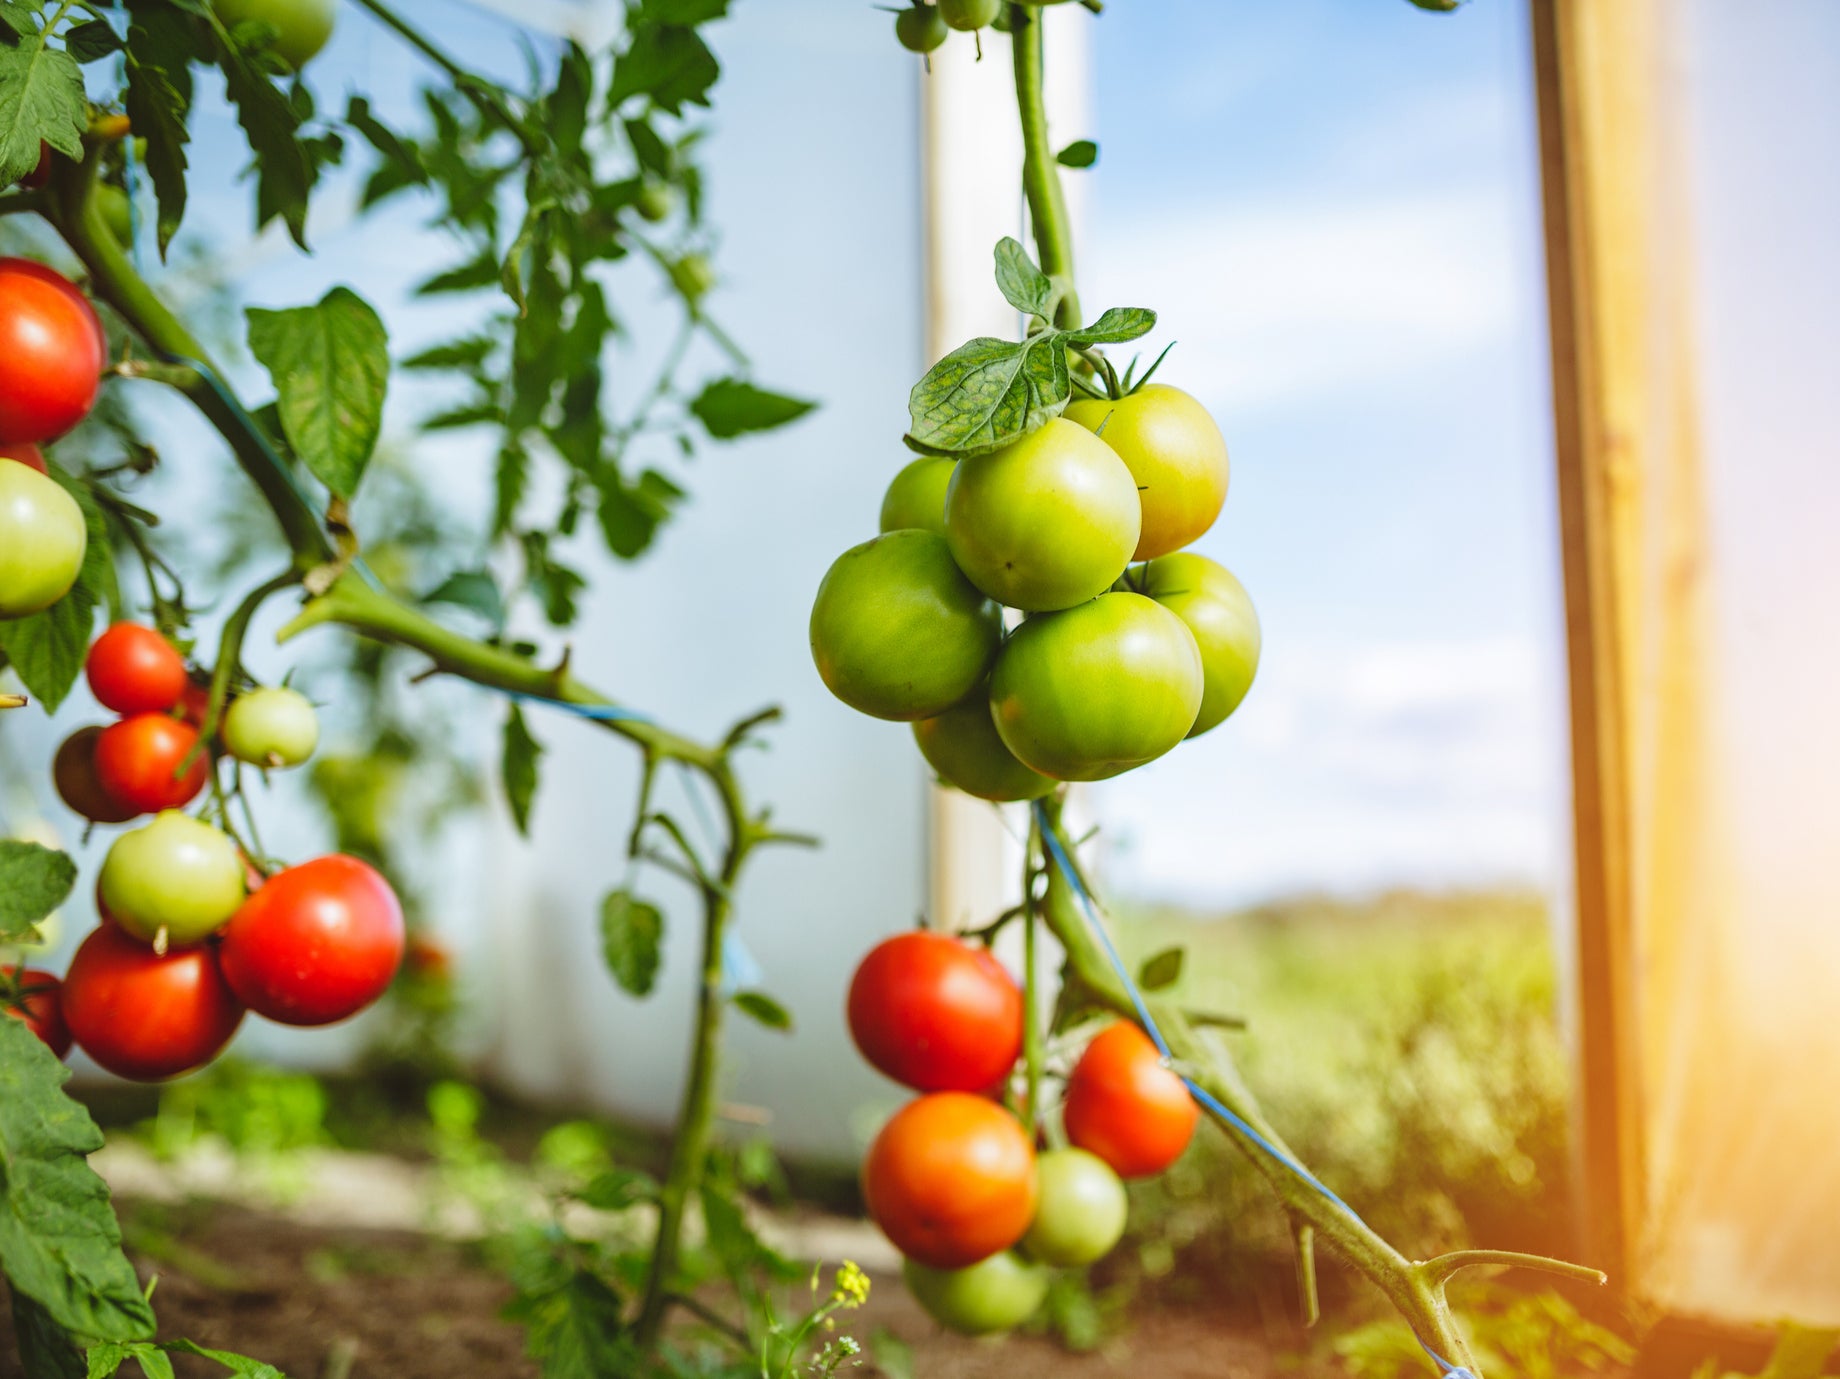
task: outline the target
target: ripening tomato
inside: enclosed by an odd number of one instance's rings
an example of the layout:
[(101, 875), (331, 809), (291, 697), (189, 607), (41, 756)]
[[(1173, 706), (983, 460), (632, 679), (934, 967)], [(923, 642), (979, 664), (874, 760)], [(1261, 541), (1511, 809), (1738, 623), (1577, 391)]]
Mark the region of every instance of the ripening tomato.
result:
[(79, 290), (65, 277), (34, 261), (0, 257), (0, 397), (0, 443), (38, 443), (60, 437), (79, 423), (93, 407), (106, 361), (106, 340), (95, 312)]
[(977, 797), (994, 801), (1016, 801), (1040, 798), (1052, 790), (1057, 782), (1036, 772), (1018, 760), (1000, 738), (992, 718), (988, 694), (980, 691), (939, 715), (913, 723), (913, 733), (920, 752), (945, 784)]
[(221, 735), (226, 748), (239, 760), (271, 769), (299, 766), (311, 757), (317, 745), (319, 733), (317, 713), (311, 701), (297, 691), (287, 687), (257, 688), (238, 696), (229, 707), (222, 724)]
[(1123, 1178), (1146, 1177), (1162, 1172), (1179, 1158), (1191, 1139), (1200, 1114), (1184, 1082), (1163, 1063), (1153, 1043), (1136, 1025), (1121, 1021), (1106, 1027), (1088, 1046), (1069, 1077), (1062, 1115), (1068, 1138), (1075, 1146), (1095, 1154)]
[(898, 12), (895, 23), (897, 39), (902, 46), (912, 52), (924, 54), (934, 51), (945, 42), (949, 32), (943, 19), (933, 5), (922, 0), (914, 0), (914, 5)]
[(1123, 571), (1138, 541), (1141, 509), (1132, 473), (1106, 443), (1072, 422), (1056, 417), (1037, 430), (996, 452), (964, 458), (956, 465), (946, 496), (945, 527), (953, 558), (973, 584), (999, 603), (1029, 611), (1052, 611), (1080, 604), (1107, 590)]
[(889, 1119), (869, 1149), (862, 1171), (863, 1192), (870, 1216), (904, 1255), (937, 1269), (959, 1269), (1016, 1244), (1033, 1218), (1037, 1195), (1034, 1151), (1024, 1129), (1006, 1109), (985, 1098), (961, 1091), (922, 1095)]
[(112, 824), (124, 822), (137, 816), (140, 811), (112, 796), (102, 785), (96, 769), (95, 750), (104, 728), (91, 724), (76, 731), (61, 744), (54, 758), (53, 777), (56, 790), (68, 807), (91, 822)]
[(405, 944), (404, 922), (398, 898), (383, 877), (359, 859), (332, 854), (281, 871), (267, 881), (238, 910), (225, 929), (220, 953), (224, 975), (240, 999), (255, 1012), (285, 1025), (319, 1026), (345, 1019), (372, 1003), (389, 987), (402, 960)]
[(944, 512), (946, 492), (957, 461), (938, 457), (921, 457), (910, 462), (899, 471), (888, 487), (880, 509), (879, 529), (882, 533), (904, 529), (919, 529), (945, 536)]
[(847, 999), (848, 1019), (853, 1039), (867, 1061), (884, 1074), (917, 1090), (983, 1092), (1007, 1076), (1020, 1052), (1023, 1034), (1022, 990), (995, 957), (985, 949), (944, 934), (919, 930), (889, 938), (870, 951), (855, 972)]
[(1192, 552), (1177, 552), (1127, 571), (1119, 586), (1144, 594), (1179, 616), (1196, 638), (1202, 661), (1204, 685), (1200, 709), (1189, 737), (1202, 735), (1226, 719), (1242, 703), (1256, 675), (1261, 651), (1261, 632), (1256, 610), (1239, 580), (1215, 562)]
[(1123, 1182), (1106, 1162), (1082, 1148), (1064, 1148), (1038, 1155), (1039, 1204), (1021, 1248), (1034, 1260), (1058, 1267), (1084, 1267), (1104, 1257), (1121, 1239), (1128, 1219), (1128, 1198)]
[(109, 848), (97, 883), (101, 908), (126, 932), (147, 943), (183, 945), (201, 941), (229, 921), (242, 903), (246, 892), (244, 861), (229, 835), (197, 819), (169, 809), (146, 825), (123, 834)]
[(1148, 560), (1183, 548), (1210, 529), (1224, 504), (1230, 477), (1227, 447), (1215, 421), (1196, 399), (1179, 389), (1153, 382), (1118, 400), (1081, 399), (1069, 404), (1063, 415), (1100, 435), (1128, 466), (1140, 494), (1143, 527), (1132, 560)]
[[(140, 713), (105, 728), (94, 749), (98, 776), (105, 790), (123, 803), (149, 813), (182, 808), (206, 785), (209, 753), (199, 749), (198, 731), (189, 724), (161, 713)], [(190, 756), (191, 765), (180, 770)]]
[(190, 682), (182, 656), (156, 629), (128, 621), (112, 625), (92, 644), (85, 661), (86, 677), (93, 695), (104, 706), (122, 715), (167, 711), (176, 705)]
[(21, 443), (8, 445), (0, 445), (0, 459), (11, 460), (23, 464), (41, 474), (49, 477), (49, 469), (42, 452), (36, 445)]
[(971, 694), (983, 682), (1002, 638), (1000, 612), (960, 573), (945, 539), (928, 531), (908, 529), (889, 532), (846, 551), (831, 567), (819, 589), (810, 618), (810, 642), (814, 661), (824, 682), (839, 699), (859, 711), (878, 718), (905, 721), (932, 717)]
[(161, 956), (112, 924), (104, 924), (89, 935), (72, 959), (62, 992), (64, 1014), (75, 1042), (101, 1066), (116, 1075), (140, 1081), (161, 1081), (210, 1063), (231, 1040), (245, 1013), (219, 971), (215, 949), (208, 945), (178, 949)]
[[(60, 1059), (66, 1055), (71, 1045), (71, 1037), (62, 1012), (61, 984), (55, 975), (36, 969), (18, 969), (18, 1005), (7, 1004), (0, 1008), (1, 1013), (21, 1021)], [(9, 979), (15, 974), (15, 968), (0, 966), (0, 979)]]
[(993, 24), (1005, 0), (937, 0), (937, 6), (941, 17), (948, 27), (961, 31), (973, 31)]
[(1073, 609), (1028, 619), (1007, 640), (991, 677), (989, 693), (996, 730), (1012, 753), (1032, 769), (1060, 780), (1097, 780), (1120, 774), (1164, 754), (1182, 741), (1194, 724), (1204, 688), (1203, 666), (1195, 638), (1178, 616), (1142, 595), (1114, 591)]
[[(22, 463), (0, 462), (0, 619), (25, 617), (45, 610), (69, 592), (81, 570), (89, 538), (84, 516), (76, 501), (54, 480)], [(5, 361), (0, 358), (0, 390), (4, 390)]]
[(263, 24), (273, 31), (272, 51), (297, 72), (326, 46), (334, 29), (337, 10), (336, 0), (212, 0), (212, 8), (226, 27), (247, 23)]
[(1012, 1330), (1032, 1317), (1046, 1300), (1050, 1282), (1050, 1271), (1009, 1251), (1001, 1251), (971, 1266), (953, 1270), (934, 1269), (910, 1259), (904, 1262), (903, 1276), (910, 1292), (933, 1320), (952, 1332), (973, 1336), (989, 1335)]

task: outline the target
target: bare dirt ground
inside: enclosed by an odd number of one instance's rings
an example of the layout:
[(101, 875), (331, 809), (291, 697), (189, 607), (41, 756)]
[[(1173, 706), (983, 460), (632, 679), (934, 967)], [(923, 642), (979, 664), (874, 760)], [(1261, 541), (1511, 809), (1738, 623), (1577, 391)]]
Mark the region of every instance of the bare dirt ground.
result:
[[(247, 1353), (281, 1367), (293, 1379), (536, 1379), (537, 1367), (523, 1355), (521, 1331), (498, 1317), (509, 1289), (473, 1259), (465, 1245), (408, 1231), (324, 1226), (233, 1205), (122, 1203), (132, 1250), (143, 1275), (160, 1274), (155, 1296), (164, 1334)], [(1160, 1379), (1257, 1379), (1311, 1373), (1275, 1362), (1255, 1323), (1235, 1325), (1195, 1310), (1142, 1309), (1127, 1332), (1097, 1354), (1074, 1355), (1039, 1337), (975, 1342), (943, 1333), (918, 1311), (894, 1277), (880, 1274), (869, 1307), (847, 1317), (849, 1333), (865, 1339), (883, 1328), (913, 1346), (915, 1379), (1104, 1379), (1126, 1375), (1156, 1375)], [(0, 1379), (24, 1379), (7, 1327), (0, 1326)], [(177, 1368), (185, 1377), (223, 1374), (210, 1364), (180, 1359)]]

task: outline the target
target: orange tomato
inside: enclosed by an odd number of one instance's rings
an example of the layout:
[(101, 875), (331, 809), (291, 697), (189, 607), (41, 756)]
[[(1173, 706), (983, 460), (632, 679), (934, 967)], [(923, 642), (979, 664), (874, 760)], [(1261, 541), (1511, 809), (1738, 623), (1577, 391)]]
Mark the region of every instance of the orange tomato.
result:
[(1123, 1178), (1147, 1177), (1161, 1172), (1176, 1161), (1190, 1142), (1200, 1111), (1180, 1077), (1163, 1065), (1155, 1045), (1136, 1025), (1118, 1021), (1101, 1032), (1088, 1046), (1070, 1077), (1062, 1116), (1069, 1141), (1097, 1156)]
[(1228, 489), (1229, 465), (1227, 446), (1214, 420), (1196, 399), (1179, 389), (1162, 384), (1148, 384), (1120, 400), (1080, 399), (1067, 405), (1065, 417), (1095, 432), (1123, 459), (1136, 482), (1143, 510), (1139, 537), (1132, 559), (1140, 562), (1183, 548), (1209, 529), (1221, 511)]
[(967, 1092), (942, 1092), (921, 1097), (898, 1112), (881, 1130), (865, 1158), (862, 1181), (869, 1214), (905, 1256), (936, 1269), (958, 1269), (1005, 1250), (1022, 1238), (1034, 1216), (1038, 1193), (1034, 1150), (1023, 1127), (1002, 1106)]

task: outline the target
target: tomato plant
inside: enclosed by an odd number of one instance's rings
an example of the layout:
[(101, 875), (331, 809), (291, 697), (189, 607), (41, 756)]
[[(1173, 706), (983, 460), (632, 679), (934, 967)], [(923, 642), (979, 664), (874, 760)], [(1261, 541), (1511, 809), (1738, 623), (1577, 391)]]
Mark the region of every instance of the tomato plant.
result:
[(105, 338), (93, 308), (72, 283), (51, 269), (30, 260), (7, 258), (0, 260), (0, 361), (0, 444), (37, 443), (58, 438), (79, 423), (95, 403), (105, 359)]
[(1070, 1142), (1102, 1159), (1122, 1178), (1148, 1177), (1167, 1169), (1187, 1147), (1199, 1119), (1199, 1110), (1179, 1076), (1165, 1066), (1150, 1039), (1132, 1023), (1118, 1022), (1105, 1027), (1087, 1046), (1069, 1079), (1062, 1115)]
[(105, 924), (89, 934), (72, 959), (62, 989), (64, 1015), (75, 1043), (107, 1071), (138, 1081), (161, 1081), (207, 1064), (228, 1044), (243, 1019), (244, 1010), (220, 974), (215, 949), (208, 945), (177, 949), (162, 955), (115, 925)]
[(401, 907), (392, 888), (376, 871), (358, 859), (334, 854), (288, 868), (268, 879), (236, 912), (225, 929), (219, 957), (224, 975), (241, 1001), (256, 1013), (286, 1025), (319, 1026), (346, 1019), (379, 998), (395, 976), (404, 954), (405, 930)]
[(298, 767), (312, 756), (319, 739), (318, 715), (311, 702), (297, 691), (282, 687), (253, 689), (233, 699), (223, 719), (221, 731), (225, 746), (238, 760), (269, 768)]
[(156, 629), (139, 624), (122, 622), (109, 627), (91, 646), (85, 662), (85, 673), (92, 693), (102, 705), (122, 715), (167, 711), (176, 705), (190, 682), (182, 656)]
[(0, 1013), (21, 1021), (60, 1059), (67, 1054), (71, 1044), (71, 1037), (63, 1015), (61, 983), (55, 975), (38, 969), (0, 966)]
[(53, 480), (24, 463), (0, 462), (0, 620), (37, 614), (63, 598), (76, 582), (87, 548), (87, 526), (78, 504)]
[(104, 728), (95, 745), (95, 762), (98, 779), (107, 795), (140, 812), (150, 813), (181, 808), (198, 795), (209, 777), (209, 760), (197, 730), (185, 722), (162, 713), (139, 713)]
[(850, 1032), (863, 1056), (884, 1074), (916, 1090), (982, 1092), (996, 1086), (1007, 1076), (1022, 1048), (1022, 992), (990, 952), (941, 933), (915, 932), (888, 939), (871, 951), (858, 967), (847, 998)]
[(210, 825), (169, 809), (145, 825), (121, 835), (111, 845), (98, 879), (99, 902), (123, 931), (156, 946), (195, 944), (218, 930), (235, 914), (245, 895), (244, 863), (231, 837)]
[(1033, 1217), (1037, 1194), (1035, 1156), (1025, 1131), (1006, 1109), (984, 1098), (959, 1091), (925, 1094), (898, 1111), (879, 1132), (865, 1158), (861, 1179), (869, 1215), (906, 1257), (936, 1269), (957, 1269), (1009, 1248), (1022, 1237)]

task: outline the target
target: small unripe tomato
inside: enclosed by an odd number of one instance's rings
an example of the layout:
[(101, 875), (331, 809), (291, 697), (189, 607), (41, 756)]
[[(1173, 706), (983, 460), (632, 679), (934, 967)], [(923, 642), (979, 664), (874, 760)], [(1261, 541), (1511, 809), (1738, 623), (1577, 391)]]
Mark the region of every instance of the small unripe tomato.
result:
[(911, 1259), (904, 1261), (903, 1276), (910, 1292), (932, 1318), (946, 1329), (963, 1335), (980, 1336), (1009, 1331), (1027, 1321), (1045, 1302), (1050, 1285), (1050, 1271), (1009, 1251), (1002, 1251), (966, 1268), (950, 1270), (935, 1269)]
[(333, 35), (337, 12), (337, 0), (212, 0), (212, 7), (219, 19), (228, 27), (247, 22), (263, 23), (275, 31), (271, 50), (297, 72), (322, 50)]
[[(145, 713), (131, 716), (105, 728), (94, 749), (98, 776), (106, 792), (124, 804), (149, 814), (181, 808), (199, 794), (209, 776), (208, 753), (198, 749), (200, 735), (191, 725), (162, 713)], [(183, 765), (190, 756), (190, 767)]]
[(917, 1090), (983, 1092), (1005, 1079), (1020, 1053), (1023, 1033), (1023, 997), (1015, 980), (987, 950), (946, 934), (919, 931), (894, 936), (877, 945), (861, 962), (852, 980), (847, 1003), (849, 1029), (860, 1052), (878, 1071)]
[(60, 797), (73, 811), (91, 822), (111, 824), (124, 822), (137, 816), (141, 811), (112, 796), (102, 785), (95, 763), (96, 746), (104, 730), (100, 725), (90, 725), (76, 731), (59, 746), (53, 762), (54, 785)]
[(232, 1040), (245, 1011), (222, 978), (213, 947), (205, 945), (159, 954), (108, 922), (89, 935), (72, 959), (62, 990), (63, 1013), (75, 1042), (103, 1068), (119, 1076), (141, 1081), (161, 1081), (208, 1064)]
[[(57, 482), (24, 463), (0, 462), (0, 618), (9, 619), (33, 615), (51, 606), (69, 592), (80, 574), (87, 546), (87, 526), (80, 506)], [(0, 376), (5, 374), (5, 361), (0, 361)], [(1, 376), (0, 391), (6, 386)]]
[(1084, 1267), (1108, 1254), (1122, 1237), (1128, 1218), (1128, 1197), (1122, 1180), (1104, 1160), (1081, 1148), (1051, 1150), (1038, 1156), (1037, 1167), (1040, 1196), (1035, 1216), (1021, 1246), (1031, 1259), (1058, 1267)]
[(297, 691), (284, 687), (254, 689), (233, 700), (223, 720), (220, 737), (231, 754), (240, 760), (267, 768), (297, 767), (311, 757), (317, 745), (319, 733), (318, 718), (312, 703)]
[(230, 920), (244, 900), (246, 892), (244, 862), (234, 842), (222, 831), (175, 811), (165, 811), (145, 826), (117, 837), (105, 858), (97, 888), (105, 912), (126, 932), (147, 943), (193, 944), (203, 940)]
[(403, 958), (406, 931), (397, 895), (381, 875), (362, 861), (345, 855), (329, 855), (280, 871), (252, 894), (226, 926), (219, 953), (224, 975), (239, 998), (253, 1011), (279, 1023), (300, 1026), (323, 1026), (349, 1017), (375, 1001), (389, 987)]
[(895, 24), (896, 35), (901, 46), (914, 53), (925, 54), (938, 49), (946, 40), (949, 34), (947, 24), (934, 5), (917, 0), (914, 5), (897, 13)]
[(669, 271), (673, 284), (682, 295), (693, 304), (698, 302), (717, 285), (715, 270), (705, 255), (691, 252), (671, 264)]
[(39, 442), (56, 439), (75, 427), (93, 408), (106, 362), (106, 339), (93, 307), (73, 283), (45, 265), (19, 258), (0, 258), (0, 407), (0, 443)]
[(937, 8), (945, 24), (952, 29), (969, 32), (993, 25), (1003, 9), (1003, 0), (937, 0)]
[(178, 651), (156, 629), (127, 621), (110, 626), (92, 645), (85, 660), (86, 677), (94, 697), (106, 707), (122, 715), (165, 712), (178, 703), (189, 682), (184, 662)]
[(936, 1269), (958, 1269), (1013, 1246), (1022, 1236), (1033, 1218), (1037, 1197), (1034, 1151), (1024, 1130), (1007, 1110), (986, 1098), (962, 1092), (940, 1092), (921, 1097), (895, 1114), (878, 1134), (865, 1159), (861, 1183), (870, 1216), (904, 1255)]
[(887, 489), (880, 509), (879, 530), (884, 533), (902, 529), (919, 529), (945, 536), (944, 508), (946, 492), (957, 462), (944, 457), (921, 457), (910, 462), (899, 471)]
[(675, 208), (676, 200), (673, 188), (667, 183), (648, 179), (643, 185), (634, 204), (637, 212), (646, 222), (657, 223), (666, 220)]
[(913, 723), (913, 735), (924, 758), (946, 785), (982, 799), (1003, 802), (1038, 799), (1051, 791), (1057, 782), (1020, 762), (1003, 742), (994, 723), (987, 693), (975, 693), (963, 702), (934, 717)]
[(1136, 1025), (1121, 1021), (1107, 1027), (1089, 1043), (1069, 1079), (1062, 1115), (1069, 1141), (1099, 1157), (1123, 1178), (1146, 1177), (1164, 1171), (1179, 1158), (1191, 1139), (1199, 1117), (1198, 1107), (1180, 1077), (1164, 1065), (1155, 1045)]
[[(19, 981), (19, 1004), (0, 1007), (0, 1013), (22, 1021), (60, 1060), (67, 1054), (71, 1044), (71, 1037), (62, 1012), (61, 983), (55, 975), (41, 970), (28, 968), (16, 970)], [(15, 972), (13, 967), (0, 967), (0, 978), (11, 978)]]

